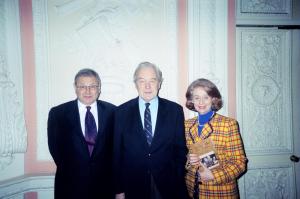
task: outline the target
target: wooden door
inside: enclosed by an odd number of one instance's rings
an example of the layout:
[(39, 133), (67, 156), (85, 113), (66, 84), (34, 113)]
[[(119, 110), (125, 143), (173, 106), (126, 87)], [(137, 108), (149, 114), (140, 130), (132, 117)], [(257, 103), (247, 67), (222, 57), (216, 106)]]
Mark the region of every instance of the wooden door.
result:
[(237, 74), (237, 115), (240, 126), (246, 152), (249, 160), (247, 173), (239, 180), (241, 198), (268, 198), (272, 199), (281, 198), (300, 198), (299, 191), (300, 186), (299, 181), (299, 164), (290, 160), (291, 155), (295, 155), (299, 157), (300, 153), (299, 141), (300, 133), (299, 123), (300, 119), (300, 108), (299, 104), (300, 100), (300, 68), (299, 53), (300, 35), (298, 30), (281, 30), (277, 28), (237, 28), (236, 40)]

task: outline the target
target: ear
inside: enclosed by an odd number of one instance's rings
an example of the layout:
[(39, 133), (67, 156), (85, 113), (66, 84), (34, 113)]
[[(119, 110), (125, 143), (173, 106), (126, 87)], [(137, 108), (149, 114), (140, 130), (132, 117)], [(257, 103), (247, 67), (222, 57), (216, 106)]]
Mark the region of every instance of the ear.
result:
[(160, 82), (158, 88), (159, 91), (161, 88), (162, 82)]

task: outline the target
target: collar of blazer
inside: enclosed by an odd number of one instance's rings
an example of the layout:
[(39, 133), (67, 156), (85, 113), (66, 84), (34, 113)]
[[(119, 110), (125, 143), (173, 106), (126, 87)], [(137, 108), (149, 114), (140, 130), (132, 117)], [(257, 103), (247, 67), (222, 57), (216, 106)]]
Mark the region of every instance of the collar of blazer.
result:
[(213, 133), (215, 124), (218, 120), (219, 116), (219, 114), (215, 113), (211, 120), (207, 123), (204, 126), (202, 130), (201, 136), (199, 138), (198, 133), (198, 125), (199, 125), (198, 121), (198, 117), (196, 117), (192, 118), (191, 125), (189, 128), (190, 136), (192, 136), (192, 141), (193, 139), (196, 143), (199, 139), (202, 139), (203, 140), (207, 138)]

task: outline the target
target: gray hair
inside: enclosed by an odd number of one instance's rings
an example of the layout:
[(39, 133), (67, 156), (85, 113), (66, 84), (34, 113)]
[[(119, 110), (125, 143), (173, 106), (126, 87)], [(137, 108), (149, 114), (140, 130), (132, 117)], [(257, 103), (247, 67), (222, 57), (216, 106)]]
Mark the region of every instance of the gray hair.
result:
[(95, 77), (97, 81), (99, 86), (101, 86), (101, 81), (100, 77), (97, 72), (89, 68), (83, 68), (85, 69), (81, 69), (75, 76), (74, 80), (74, 84), (77, 85), (77, 82), (80, 77)]
[(133, 80), (134, 78), (134, 82), (135, 84), (138, 79), (138, 75), (139, 71), (143, 68), (153, 68), (156, 74), (157, 79), (159, 84), (161, 84), (163, 80), (162, 73), (160, 69), (154, 64), (149, 62), (143, 62), (139, 64), (136, 69), (134, 73)]

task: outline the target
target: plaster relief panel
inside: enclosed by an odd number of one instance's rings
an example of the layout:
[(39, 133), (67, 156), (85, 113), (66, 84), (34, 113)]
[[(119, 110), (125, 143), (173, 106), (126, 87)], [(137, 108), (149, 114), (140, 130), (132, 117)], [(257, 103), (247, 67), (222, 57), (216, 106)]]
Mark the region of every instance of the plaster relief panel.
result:
[(293, 17), (293, 7), (292, 0), (270, 0), (266, 1), (248, 0), (236, 0), (236, 4), (237, 24), (265, 24), (263, 25), (271, 24), (287, 24), (292, 23), (296, 20), (297, 16), (296, 17), (295, 13)]
[[(25, 153), (27, 146), (27, 135), (25, 127), (23, 100), (23, 78), (20, 48), (20, 33), (19, 26), (20, 28), (18, 8), (18, 1), (0, 1), (0, 77), (0, 151), (0, 179), (17, 175), (23, 172), (22, 163), (17, 167), (14, 166), (22, 159), (15, 156), (18, 153)], [(10, 169), (14, 169), (13, 173), (10, 173)]]
[(250, 170), (247, 173), (245, 177), (245, 198), (250, 199), (255, 199), (260, 198), (271, 199), (294, 198), (295, 190), (294, 184), (292, 180), (293, 178), (293, 172), (291, 167), (287, 167), (285, 168), (273, 168), (267, 169), (263, 168)]
[(291, 74), (290, 58), (290, 52), (288, 46), (290, 42), (290, 36), (289, 32), (284, 30), (270, 29), (261, 30), (255, 29), (242, 29), (239, 33), (241, 38), (240, 42), (241, 54), (239, 77), (239, 104), (242, 123), (241, 124), (245, 147), (248, 154), (267, 153), (284, 153), (291, 152), (292, 148), (291, 129), (291, 100), (289, 96), (291, 96), (291, 86), (288, 78)]
[(106, 100), (118, 105), (129, 99), (137, 96), (133, 81), (133, 71), (139, 63), (145, 61), (153, 62), (161, 68), (164, 78), (160, 96), (176, 101), (178, 100), (177, 89), (177, 25), (177, 0), (148, 0), (142, 1), (138, 0), (126, 1), (89, 0), (85, 1), (71, 0), (33, 0), (34, 29), (36, 62), (38, 125), (38, 159), (43, 160), (51, 159), (48, 152), (46, 135), (47, 117), (50, 107), (76, 98), (73, 86), (74, 76), (79, 69), (89, 67), (98, 71), (102, 81), (102, 90), (100, 99)]
[(242, 13), (253, 13), (253, 14), (257, 13), (266, 14), (289, 14), (291, 11), (291, 0), (270, 0), (266, 1), (248, 0), (239, 0), (240, 4), (240, 9)]
[(190, 0), (188, 3), (188, 18), (189, 40), (189, 83), (199, 78), (207, 78), (216, 84), (220, 91), (224, 101), (224, 107), (219, 111), (223, 114), (227, 115), (227, 98), (228, 94), (227, 85), (227, 17), (227, 0)]
[(20, 91), (10, 77), (6, 63), (3, 56), (0, 55), (0, 91), (1, 95), (0, 100), (0, 144), (0, 171), (6, 167), (11, 164), (14, 158), (14, 153), (18, 153), (25, 152), (27, 144), (26, 141), (27, 138), (25, 128), (23, 106), (20, 95)]

